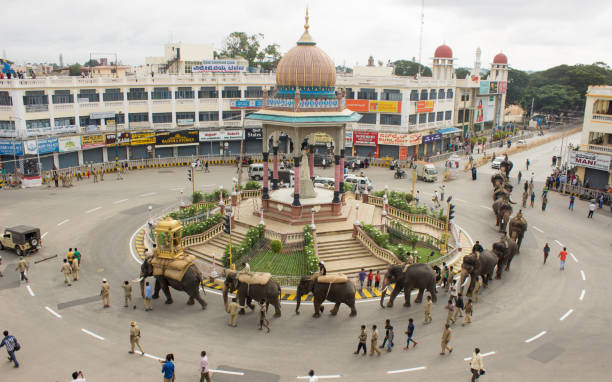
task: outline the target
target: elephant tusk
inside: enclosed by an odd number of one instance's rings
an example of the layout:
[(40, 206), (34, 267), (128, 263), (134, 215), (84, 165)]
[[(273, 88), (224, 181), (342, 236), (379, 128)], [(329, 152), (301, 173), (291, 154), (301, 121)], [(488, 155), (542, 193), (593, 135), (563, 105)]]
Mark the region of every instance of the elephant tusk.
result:
[(143, 276), (139, 277), (139, 278), (132, 281), (132, 282), (137, 283), (141, 282), (144, 278), (144, 276)]

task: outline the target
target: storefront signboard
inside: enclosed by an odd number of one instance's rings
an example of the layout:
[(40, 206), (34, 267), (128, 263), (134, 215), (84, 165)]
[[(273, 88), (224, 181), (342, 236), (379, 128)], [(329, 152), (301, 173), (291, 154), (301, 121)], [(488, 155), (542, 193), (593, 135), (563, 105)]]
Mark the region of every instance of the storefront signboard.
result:
[(59, 152), (68, 152), (79, 151), (81, 148), (81, 137), (79, 136), (69, 136), (67, 137), (62, 137), (58, 138)]

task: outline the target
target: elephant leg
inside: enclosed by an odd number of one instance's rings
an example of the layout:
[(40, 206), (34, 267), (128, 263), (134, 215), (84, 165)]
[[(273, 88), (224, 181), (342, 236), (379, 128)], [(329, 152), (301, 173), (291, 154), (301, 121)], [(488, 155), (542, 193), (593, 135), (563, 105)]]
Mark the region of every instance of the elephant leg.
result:
[(189, 296), (189, 298), (187, 302), (187, 305), (194, 305), (195, 301), (194, 297), (193, 296)]
[(353, 317), (357, 315), (357, 312), (355, 306), (355, 301), (353, 300), (345, 303), (347, 304), (347, 305), (351, 310), (350, 316)]
[[(240, 315), (244, 315), (245, 313), (245, 308), (244, 310), (246, 297), (238, 290), (237, 293), (238, 301), (241, 308), (240, 309), (239, 313)], [(250, 301), (249, 302), (250, 304)]]
[(387, 304), (387, 307), (393, 307), (393, 304), (395, 299), (399, 293), (401, 289), (399, 283), (396, 283), (395, 287), (391, 293), (389, 297), (389, 300)]
[(520, 249), (523, 238), (523, 237), (522, 233), (521, 235), (518, 235), (517, 248), (517, 254), (520, 253)]
[(164, 294), (166, 298), (165, 304), (171, 304), (174, 302), (173, 301), (169, 287), (169, 285), (166, 279), (162, 277), (161, 277), (157, 280), (159, 280), (160, 287)]
[(154, 292), (152, 296), (153, 299), (157, 299), (159, 298), (159, 294), (161, 287), (161, 285), (157, 276), (155, 279)]
[(275, 312), (274, 317), (279, 318), (277, 317), (281, 317), (281, 307), (280, 300), (281, 299), (277, 298), (273, 301), (272, 305), (274, 306), (275, 310)]
[(467, 290), (466, 295), (467, 297), (471, 297), (472, 295), (475, 282), (475, 280), (474, 276), (470, 275), (470, 283)]
[(404, 292), (405, 302), (403, 305), (406, 307), (410, 307), (411, 305), (410, 301), (411, 297), (412, 285), (408, 285), (404, 288)]
[(435, 280), (434, 280), (428, 289), (430, 293), (432, 298), (432, 302), (435, 303), (437, 302), (437, 295), (436, 284)]
[(424, 292), (424, 288), (419, 288), (419, 291), (415, 300), (415, 303), (421, 303), (422, 301), (423, 296)]
[(314, 296), (313, 303), (314, 312), (313, 315), (314, 318), (318, 318), (320, 317), (320, 313), (322, 310), (322, 305), (323, 299), (319, 298), (321, 297)]
[(337, 302), (334, 307), (330, 312), (330, 314), (335, 316), (338, 313), (340, 305), (340, 302)]
[(202, 308), (202, 309), (206, 309), (207, 305), (207, 303), (200, 295), (199, 291), (196, 290), (196, 292), (192, 298), (193, 298), (198, 301)]
[(252, 297), (248, 296), (246, 298), (247, 306), (252, 310), (256, 309), (255, 308), (255, 304), (252, 303), (253, 299)]

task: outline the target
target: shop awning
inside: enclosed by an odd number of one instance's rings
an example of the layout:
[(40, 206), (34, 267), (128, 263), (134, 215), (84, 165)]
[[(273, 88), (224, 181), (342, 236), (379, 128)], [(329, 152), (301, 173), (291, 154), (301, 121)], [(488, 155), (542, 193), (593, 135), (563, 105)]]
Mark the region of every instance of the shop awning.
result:
[(450, 127), (450, 128), (439, 129), (438, 132), (444, 135), (454, 133), (461, 132), (461, 130), (454, 127)]

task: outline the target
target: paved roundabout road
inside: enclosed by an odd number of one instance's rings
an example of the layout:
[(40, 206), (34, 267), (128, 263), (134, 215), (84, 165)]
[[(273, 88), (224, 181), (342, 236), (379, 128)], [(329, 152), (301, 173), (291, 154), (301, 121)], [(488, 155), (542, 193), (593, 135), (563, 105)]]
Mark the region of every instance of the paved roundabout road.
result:
[[(428, 381), (468, 379), (467, 361), (475, 345), (482, 349), (488, 380), (600, 380), (607, 372), (607, 350), (612, 336), (607, 326), (612, 310), (607, 304), (606, 283), (611, 263), (611, 217), (603, 212), (588, 220), (586, 202), (577, 201), (574, 212), (567, 211), (567, 198), (552, 193), (546, 213), (540, 211), (538, 194), (536, 208), (524, 210), (529, 226), (520, 256), (513, 261), (512, 270), (481, 293), (481, 302), (476, 305), (472, 325), (453, 327), (452, 355), (438, 356), (444, 315), (443, 306), (448, 295), (440, 291), (433, 312), (433, 324), (422, 326), (423, 308), (418, 304), (382, 309), (375, 300), (359, 303), (357, 317), (351, 319), (345, 306), (336, 317), (311, 318), (309, 304), (296, 316), (292, 305), (283, 304), (283, 317), (271, 320), (271, 334), (256, 330), (257, 318), (253, 312), (239, 317), (238, 328), (228, 327), (221, 296), (207, 292), (208, 310), (186, 305), (187, 296), (174, 291), (175, 304), (166, 306), (161, 299), (154, 302), (154, 311), (145, 313), (138, 298), (138, 310), (123, 308), (121, 282), (138, 278), (139, 267), (129, 252), (130, 237), (147, 218), (149, 204), (156, 215), (177, 201), (179, 188), (188, 190), (184, 168), (136, 171), (120, 182), (109, 176), (102, 184), (79, 183), (71, 189), (47, 189), (1, 192), (0, 224), (6, 225), (27, 224), (39, 226), (44, 234), (44, 251), (29, 258), (31, 284), (20, 284), (14, 269), (16, 255), (3, 251), (4, 278), (0, 278), (0, 323), (19, 337), (24, 348), (17, 354), (23, 367), (13, 370), (8, 362), (0, 363), (0, 373), (15, 380), (68, 380), (71, 371), (83, 370), (89, 380), (122, 380), (145, 381), (160, 377), (160, 366), (155, 359), (171, 352), (176, 355), (177, 381), (197, 379), (200, 350), (207, 349), (214, 372), (213, 381), (291, 381), (313, 368), (322, 376), (347, 380), (403, 380), (410, 378)], [(475, 183), (467, 173), (447, 184), (447, 193), (455, 198), (458, 222), (472, 237), (488, 246), (498, 238), (491, 209), (490, 169), (482, 168)], [(395, 326), (396, 338), (394, 352), (377, 357), (353, 356), (360, 324), (382, 326), (388, 317)], [(529, 156), (535, 169), (536, 190), (540, 190), (554, 150), (558, 150), (559, 140), (511, 157), (515, 164), (514, 177)], [(80, 280), (65, 288), (59, 260), (72, 245), (84, 253)], [(395, 180), (386, 169), (367, 169), (367, 174), (378, 188), (410, 190), (411, 180)], [(210, 175), (199, 177), (199, 189), (211, 190), (221, 184), (229, 188), (231, 168), (214, 166)], [(129, 321), (139, 322), (146, 356), (129, 355)], [(411, 316), (417, 321), (415, 336), (420, 345), (403, 352), (407, 319)], [(111, 283), (111, 309), (103, 309), (98, 294), (102, 277)], [(566, 271), (560, 272), (555, 256), (564, 244), (570, 253)], [(553, 250), (549, 264), (542, 265), (541, 249), (547, 241)], [(424, 199), (439, 185), (417, 183)], [(57, 253), (59, 257), (32, 264)], [(521, 199), (517, 188), (513, 200)]]

